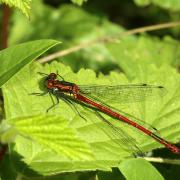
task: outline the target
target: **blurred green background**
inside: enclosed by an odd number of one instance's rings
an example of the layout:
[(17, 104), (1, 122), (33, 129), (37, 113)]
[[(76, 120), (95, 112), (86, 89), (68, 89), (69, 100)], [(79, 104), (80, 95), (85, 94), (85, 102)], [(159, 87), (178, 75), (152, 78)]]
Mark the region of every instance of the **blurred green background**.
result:
[[(49, 52), (50, 53), (70, 48), (82, 43), (92, 41), (102, 37), (110, 36), (129, 29), (178, 20), (180, 13), (179, 15), (178, 1), (171, 4), (171, 1), (166, 0), (169, 6), (165, 6), (165, 3), (152, 3), (145, 1), (147, 5), (143, 6), (143, 2), (139, 1), (140, 6), (131, 0), (117, 0), (107, 1), (99, 0), (97, 1), (93, 0), (85, 2), (81, 7), (66, 0), (38, 0), (31, 2), (30, 21), (18, 11), (14, 9), (12, 13), (10, 33), (8, 41), (10, 46), (11, 45), (31, 40), (47, 38), (59, 40), (63, 42), (61, 46), (54, 49)], [(149, 59), (150, 54), (156, 53), (165, 47), (173, 49), (170, 53), (173, 57), (168, 60), (171, 65), (175, 65), (177, 67), (179, 64), (179, 44), (177, 41), (180, 37), (180, 27), (177, 27), (145, 33), (137, 36), (133, 35), (123, 39), (124, 43), (121, 43), (121, 49), (118, 50), (123, 53), (127, 49), (128, 53), (138, 52), (142, 54), (142, 50), (150, 52), (148, 57)], [(108, 73), (111, 70), (120, 70), (117, 60), (109, 52), (105, 44), (95, 43), (88, 48), (85, 48), (78, 51), (56, 59), (72, 67), (75, 72), (82, 67), (91, 68), (98, 72)], [(121, 55), (122, 62), (128, 55)], [(143, 45), (139, 49), (139, 42)], [(155, 61), (161, 61), (161, 59), (156, 59)]]

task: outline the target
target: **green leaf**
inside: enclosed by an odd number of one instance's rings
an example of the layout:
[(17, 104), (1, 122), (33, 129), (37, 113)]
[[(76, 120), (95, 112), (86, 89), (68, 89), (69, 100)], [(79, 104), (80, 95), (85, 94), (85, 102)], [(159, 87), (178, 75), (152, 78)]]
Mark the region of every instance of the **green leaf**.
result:
[(63, 117), (53, 115), (49, 116), (42, 115), (40, 116), (36, 116), (24, 118), (18, 118), (9, 120), (9, 123), (15, 127), (15, 128), (18, 132), (26, 137), (30, 137), (33, 140), (39, 143), (39, 144), (49, 148), (56, 152), (60, 155), (64, 155), (72, 160), (93, 160), (93, 156), (91, 151), (87, 144), (82, 140), (78, 139), (77, 134), (72, 128), (68, 127), (68, 122), (62, 118)]
[(151, 3), (155, 5), (159, 5), (157, 6), (168, 9), (172, 11), (176, 11), (180, 10), (180, 1), (178, 0), (165, 0), (161, 1), (157, 0), (134, 0), (137, 5), (143, 6), (147, 6), (151, 4)]
[[(109, 51), (114, 59), (118, 64), (120, 68), (124, 71), (127, 76), (132, 79), (137, 77), (138, 73), (142, 68), (142, 71), (147, 71), (145, 70), (149, 68), (147, 64), (154, 64), (158, 67), (162, 66), (164, 64), (169, 64), (175, 66), (176, 66), (180, 65), (179, 53), (180, 51), (180, 45), (178, 41), (176, 41), (169, 37), (166, 37), (162, 40), (145, 35), (146, 36), (141, 36), (137, 38), (132, 36), (130, 37), (121, 39), (119, 42), (113, 43), (108, 43), (106, 46)], [(144, 80), (146, 79), (141, 79)]]
[(53, 40), (35, 40), (37, 41), (33, 41), (25, 43), (24, 43), (14, 46), (8, 48), (1, 51), (0, 52), (1, 65), (0, 68), (0, 87), (4, 84), (13, 76), (17, 73), (25, 66), (38, 57), (46, 51), (60, 42)]
[(15, 7), (19, 9), (29, 18), (30, 12), (30, 6), (31, 0), (0, 0), (0, 3), (4, 3), (10, 6), (11, 7)]
[(88, 0), (71, 0), (72, 2), (81, 6), (83, 3), (87, 1)]
[[(125, 75), (112, 72), (109, 76), (100, 75), (98, 79), (93, 71), (81, 69), (76, 75), (70, 68), (54, 61), (51, 65), (42, 66), (37, 64), (32, 64), (25, 68), (8, 82), (3, 88), (6, 115), (7, 119), (17, 118), (17, 123), (15, 121), (15, 127), (17, 126), (19, 134), (15, 141), (15, 145), (12, 150), (16, 151), (20, 155), (22, 160), (27, 164), (27, 168), (23, 166), (23, 172), (28, 173), (28, 167), (29, 167), (40, 174), (47, 175), (55, 174), (59, 173), (86, 170), (110, 170), (111, 167), (117, 167), (120, 161), (132, 155), (133, 151), (129, 143), (133, 141), (140, 147), (142, 151), (149, 151), (162, 146), (149, 137), (121, 122), (115, 121), (107, 115), (100, 114), (118, 128), (121, 128), (121, 133), (127, 132), (128, 140), (121, 134), (114, 133), (110, 126), (101, 121), (92, 110), (79, 104), (69, 105), (60, 98), (60, 103), (47, 114), (47, 120), (49, 115), (57, 117), (53, 125), (58, 126), (58, 121), (66, 122), (68, 128), (72, 128), (73, 132), (76, 132), (77, 141), (82, 141), (88, 144), (95, 160), (75, 160), (72, 162), (69, 158), (69, 152), (73, 152), (74, 143), (72, 146), (71, 151), (64, 153), (64, 149), (60, 150), (63, 143), (68, 144), (67, 140), (62, 134), (62, 138), (55, 150), (53, 150), (56, 144), (47, 143), (49, 138), (49, 133), (42, 128), (40, 135), (44, 138), (42, 143), (39, 137), (34, 135), (34, 132), (30, 133), (33, 122), (29, 116), (33, 116), (46, 113), (46, 111), (52, 104), (51, 98), (47, 95), (43, 96), (34, 96), (29, 94), (36, 92), (45, 92), (43, 81), (44, 77), (36, 73), (41, 72), (49, 74), (51, 72), (57, 72), (67, 80), (67, 81), (83, 85), (94, 84), (108, 84), (115, 85), (119, 84), (140, 83), (144, 83), (139, 76), (131, 82)], [(176, 142), (180, 137), (180, 123), (178, 119), (180, 112), (180, 81), (179, 74), (168, 65), (163, 65), (160, 69), (153, 65), (149, 65), (147, 70), (143, 72), (142, 76), (147, 78), (145, 83), (162, 85), (166, 87), (169, 92), (166, 96), (158, 101), (126, 104), (121, 105), (120, 103), (116, 104), (110, 103), (109, 105), (115, 106), (123, 114), (124, 111), (143, 120), (158, 129), (159, 134), (170, 141)], [(29, 127), (22, 129), (18, 122), (23, 116), (22, 122), (26, 124), (24, 117), (26, 116), (29, 118)], [(32, 129), (35, 128), (35, 123), (40, 129), (40, 124), (44, 120), (47, 127), (46, 116), (41, 116), (43, 117), (40, 122), (34, 117), (34, 124)], [(55, 137), (59, 135), (51, 127), (50, 130), (52, 133), (50, 137)], [(78, 115), (77, 110), (85, 118), (85, 120)], [(18, 166), (17, 160), (14, 167)], [(22, 171), (21, 167), (18, 171)]]
[(148, 162), (142, 159), (129, 159), (125, 161), (124, 161), (118, 166), (121, 172), (124, 176), (126, 179), (131, 180), (137, 179), (156, 180), (162, 180), (164, 179), (162, 175), (156, 170), (154, 166), (153, 166)]

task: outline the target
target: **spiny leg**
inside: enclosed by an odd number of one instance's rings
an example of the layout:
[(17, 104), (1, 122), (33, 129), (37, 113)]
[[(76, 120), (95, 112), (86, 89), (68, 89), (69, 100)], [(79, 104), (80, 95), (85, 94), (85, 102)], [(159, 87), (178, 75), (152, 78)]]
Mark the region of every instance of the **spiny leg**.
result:
[[(130, 149), (133, 153), (133, 155), (138, 154), (136, 153), (143, 155), (143, 153), (140, 148), (136, 145), (135, 139), (134, 139), (127, 134), (120, 128), (116, 126), (115, 126), (109, 121), (103, 117), (100, 113), (101, 112), (95, 111), (97, 117), (100, 119), (111, 128), (112, 132), (112, 136), (115, 136), (113, 137), (118, 138), (118, 141), (115, 139), (112, 140), (117, 143), (121, 146), (123, 145), (120, 143), (127, 144), (125, 145), (129, 146), (129, 151)], [(105, 133), (110, 137), (111, 138), (110, 134)], [(128, 150), (127, 148), (126, 150)]]
[(62, 76), (58, 74), (58, 69), (57, 72), (56, 72), (59, 77), (64, 81), (66, 80), (62, 77)]
[(47, 91), (49, 92), (39, 93), (32, 93), (29, 95), (43, 96), (49, 94), (52, 102), (53, 104), (53, 105), (49, 107), (46, 111), (48, 114), (49, 110), (50, 110), (55, 107), (55, 106), (59, 104), (59, 99), (56, 95), (56, 98), (57, 102), (55, 103), (53, 98), (51, 92)]
[(41, 72), (36, 72), (39, 74), (43, 76), (48, 76), (48, 74)]
[(80, 117), (86, 121), (87, 121), (87, 119), (81, 115), (81, 114), (76, 106), (76, 104), (72, 103), (71, 100), (67, 99), (68, 98), (63, 98), (64, 101), (74, 110), (75, 110), (75, 111)]
[(30, 95), (43, 96), (48, 94), (48, 92), (45, 92), (41, 93), (31, 93), (28, 95)]
[(57, 103), (55, 103), (51, 93), (49, 92), (50, 97), (53, 104), (53, 105), (49, 107), (46, 111), (48, 114), (49, 110), (51, 110), (52, 109), (59, 104), (59, 98), (56, 96), (55, 96), (57, 101), (55, 102)]

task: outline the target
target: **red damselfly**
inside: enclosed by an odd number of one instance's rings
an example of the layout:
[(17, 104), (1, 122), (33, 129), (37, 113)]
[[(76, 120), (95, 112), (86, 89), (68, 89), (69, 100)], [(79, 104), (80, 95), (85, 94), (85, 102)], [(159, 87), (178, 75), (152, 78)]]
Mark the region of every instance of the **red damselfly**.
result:
[[(73, 83), (65, 81), (58, 73), (50, 73), (49, 75), (44, 73), (39, 73), (46, 76), (44, 83), (45, 87), (49, 93), (55, 95), (57, 99), (57, 105), (59, 101), (59, 96), (66, 95), (70, 97), (79, 102), (83, 103), (92, 107), (114, 118), (132, 126), (147, 135), (151, 137), (159, 143), (163, 145), (167, 148), (174, 153), (180, 153), (180, 149), (174, 145), (157, 135), (152, 131), (140, 124), (122, 115), (111, 107), (106, 105), (102, 103), (101, 98), (105, 98), (111, 100), (116, 99), (116, 101), (126, 102), (131, 101), (141, 101), (148, 98), (150, 95), (152, 96), (163, 91), (164, 88), (161, 86), (156, 86), (144, 84), (140, 85), (129, 85), (107, 86), (103, 85), (97, 86), (99, 85), (89, 86), (79, 86)], [(49, 111), (55, 104), (48, 109)], [(59, 77), (63, 80), (59, 80), (58, 78)], [(37, 92), (32, 94), (38, 94)], [(109, 98), (109, 93), (111, 95)], [(93, 96), (96, 98), (91, 98)]]

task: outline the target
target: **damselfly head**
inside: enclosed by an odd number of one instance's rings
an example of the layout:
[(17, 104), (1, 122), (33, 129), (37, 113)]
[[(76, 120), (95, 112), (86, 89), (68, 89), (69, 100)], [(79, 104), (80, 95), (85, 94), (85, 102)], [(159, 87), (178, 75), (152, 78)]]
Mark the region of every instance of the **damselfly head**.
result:
[(55, 80), (57, 78), (57, 74), (53, 73), (50, 73), (47, 78), (49, 80)]
[(48, 88), (52, 86), (51, 84), (56, 80), (57, 76), (57, 74), (56, 73), (52, 73), (48, 74), (41, 72), (36, 72), (39, 74), (44, 77), (40, 80), (40, 89), (44, 90), (44, 88)]
[(43, 76), (46, 76), (46, 80), (55, 80), (57, 78), (57, 74), (56, 73), (52, 73), (48, 74), (40, 72), (36, 72), (39, 74)]

